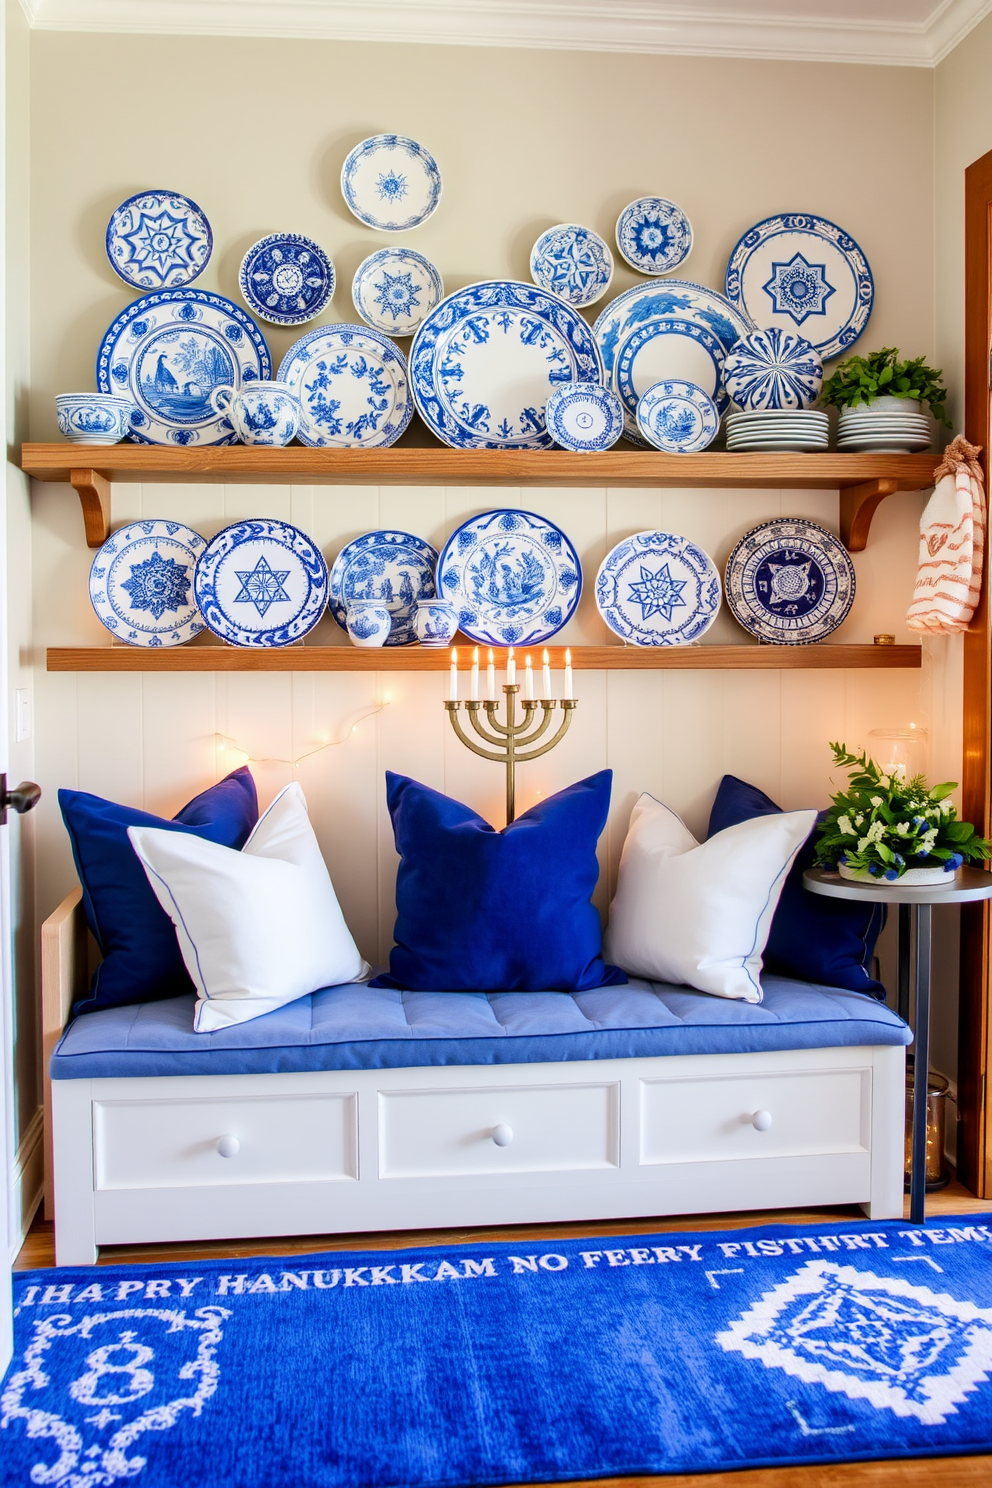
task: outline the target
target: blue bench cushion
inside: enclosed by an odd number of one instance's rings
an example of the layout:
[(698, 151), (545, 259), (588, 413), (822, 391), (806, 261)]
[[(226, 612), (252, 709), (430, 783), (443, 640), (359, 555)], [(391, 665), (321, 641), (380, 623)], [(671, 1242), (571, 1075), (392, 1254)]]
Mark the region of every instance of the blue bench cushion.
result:
[(193, 1033), (193, 995), (97, 1011), (70, 1024), (51, 1058), (53, 1079), (140, 1076), (264, 1073), (449, 1065), (506, 1064), (909, 1043), (910, 1029), (894, 1012), (867, 995), (768, 976), (763, 979), (764, 1001), (758, 1005), (709, 996), (684, 987), (633, 979), (627, 985), (571, 993), (551, 992), (488, 993), (410, 992), (352, 984), (324, 989), (247, 1023), (208, 1034)]

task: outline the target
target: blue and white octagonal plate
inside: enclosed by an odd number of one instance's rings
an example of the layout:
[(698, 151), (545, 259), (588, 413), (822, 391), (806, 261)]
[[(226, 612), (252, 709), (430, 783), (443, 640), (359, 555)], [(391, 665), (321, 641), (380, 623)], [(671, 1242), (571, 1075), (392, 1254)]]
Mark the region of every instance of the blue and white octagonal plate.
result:
[(205, 628), (192, 593), (196, 561), (207, 545), (203, 537), (183, 524), (166, 520), (142, 520), (116, 530), (96, 553), (90, 570), (89, 589), (91, 602), (99, 619), (117, 639), (134, 646), (152, 648), (181, 646)]
[(874, 287), (870, 267), (857, 242), (830, 220), (807, 214), (783, 214), (765, 219), (749, 230), (735, 246), (727, 266), (726, 296), (762, 327), (773, 326), (799, 334), (811, 343), (824, 361), (839, 355), (853, 344), (865, 329), (873, 307)]
[(295, 342), (281, 362), (278, 379), (289, 384), (300, 400), (304, 416), (297, 436), (306, 446), (387, 447), (398, 439), (411, 420), (413, 409), (406, 360), (394, 343), (375, 329), (357, 325), (334, 325), (315, 328)]
[(457, 605), (461, 632), (474, 641), (491, 646), (525, 646), (545, 642), (566, 624), (577, 607), (583, 586), (580, 557), (563, 531), (545, 519), (528, 511), (497, 509), (468, 520), (451, 535), (440, 556), (437, 572), (437, 593)]
[(659, 276), (672, 271), (685, 261), (691, 250), (693, 238), (691, 225), (687, 216), (676, 204), (666, 199), (647, 196), (634, 201), (621, 212), (616, 225), (616, 241), (621, 254), (628, 264), (645, 274)]
[(823, 363), (816, 349), (804, 338), (776, 327), (752, 332), (736, 344), (724, 363), (724, 381), (729, 396), (739, 408), (751, 410), (800, 410), (812, 407), (821, 391), (823, 379)]
[(390, 335), (412, 335), (443, 297), (443, 281), (437, 268), (423, 255), (407, 248), (384, 248), (364, 260), (354, 276), (352, 296), (356, 311), (366, 323)]
[(346, 545), (331, 565), (329, 584), (329, 608), (337, 623), (346, 630), (347, 605), (355, 600), (378, 599), (392, 614), (392, 628), (385, 644), (391, 646), (414, 644), (417, 640), (415, 625), (417, 600), (434, 598), (438, 553), (423, 538), (401, 531), (380, 530), (367, 533)]
[(276, 233), (260, 239), (248, 249), (238, 274), (241, 292), (250, 308), (263, 319), (275, 324), (296, 325), (314, 319), (331, 299), (336, 281), (332, 261), (321, 247), (310, 238), (294, 233)]
[(110, 263), (119, 276), (136, 289), (151, 290), (182, 287), (197, 277), (206, 266), (212, 252), (212, 232), (205, 215), (196, 203), (181, 194), (162, 190), (154, 190), (135, 194), (114, 210), (106, 231), (106, 249)]
[(563, 384), (552, 391), (546, 406), (547, 428), (555, 443), (572, 452), (600, 452), (613, 446), (622, 435), (624, 430), (623, 409), (617, 394), (598, 383)]
[(721, 589), (719, 574), (708, 554), (684, 537), (659, 531), (643, 531), (619, 543), (607, 555), (598, 571), (595, 590), (597, 607), (606, 624), (627, 643), (644, 646), (682, 645), (697, 641), (713, 623), (720, 609)]
[(711, 443), (719, 431), (720, 420), (714, 400), (694, 383), (680, 380), (658, 382), (647, 390), (638, 402), (636, 413), (638, 427), (645, 440), (655, 448), (668, 453), (685, 453), (701, 451)]
[(131, 419), (131, 437), (142, 442), (185, 446), (224, 445), (234, 442), (235, 434), (225, 416), (214, 409), (209, 397), (216, 387), (229, 386), (239, 390), (245, 382), (271, 377), (271, 357), (261, 330), (245, 311), (222, 296), (194, 289), (180, 289), (145, 295), (124, 310), (106, 331), (97, 354), (96, 374), (98, 391), (130, 397), (136, 406)]
[(342, 168), (341, 190), (349, 210), (366, 226), (389, 231), (402, 231), (416, 227), (428, 219), (439, 205), (442, 189), (441, 173), (434, 158), (419, 142), (399, 135), (384, 134), (365, 139), (349, 153)]
[(608, 289), (613, 277), (614, 261), (609, 246), (599, 235), (587, 228), (572, 224), (560, 224), (545, 231), (534, 244), (530, 259), (530, 271), (535, 282), (578, 308), (596, 303)]
[(725, 577), (727, 602), (738, 623), (761, 640), (783, 644), (807, 644), (825, 639), (843, 622), (851, 608), (855, 593), (855, 572), (851, 558), (837, 537), (826, 529), (805, 519), (792, 518), (770, 521), (752, 529), (739, 541), (728, 559)]
[(317, 623), (326, 608), (328, 595), (328, 571), (322, 554), (305, 533), (290, 524), (272, 519), (240, 521), (223, 529), (208, 543), (197, 564), (194, 579), (195, 596), (203, 619), (214, 634), (234, 645), (248, 647), (281, 647), (303, 638)]

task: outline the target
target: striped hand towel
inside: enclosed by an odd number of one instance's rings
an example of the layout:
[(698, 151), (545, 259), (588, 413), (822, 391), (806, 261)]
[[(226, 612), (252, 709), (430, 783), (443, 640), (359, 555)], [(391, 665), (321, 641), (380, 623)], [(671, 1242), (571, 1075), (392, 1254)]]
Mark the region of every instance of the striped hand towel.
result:
[(947, 449), (934, 475), (935, 490), (922, 515), (919, 565), (914, 594), (907, 616), (907, 626), (913, 630), (942, 634), (966, 630), (979, 599), (984, 552), (986, 520), (982, 470), (978, 462), (979, 450), (959, 435)]

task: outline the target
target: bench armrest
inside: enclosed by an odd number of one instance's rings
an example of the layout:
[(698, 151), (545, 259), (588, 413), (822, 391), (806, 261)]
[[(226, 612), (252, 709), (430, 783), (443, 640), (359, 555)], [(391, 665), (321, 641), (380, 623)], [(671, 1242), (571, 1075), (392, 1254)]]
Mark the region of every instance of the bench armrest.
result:
[(77, 886), (41, 926), (43, 1073), (45, 1124), (45, 1213), (47, 1218), (53, 1218), (52, 1106), (49, 1067), (51, 1056), (64, 1030), (72, 1004), (85, 988), (87, 976), (87, 928), (82, 906), (82, 892)]

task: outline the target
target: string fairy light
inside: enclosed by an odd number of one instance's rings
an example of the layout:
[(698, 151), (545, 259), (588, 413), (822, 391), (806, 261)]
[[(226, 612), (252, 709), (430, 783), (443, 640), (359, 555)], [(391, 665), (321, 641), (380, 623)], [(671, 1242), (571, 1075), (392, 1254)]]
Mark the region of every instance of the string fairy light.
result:
[(233, 751), (244, 756), (244, 763), (268, 764), (277, 762), (297, 770), (303, 762), (328, 749), (342, 744), (354, 734), (360, 723), (381, 713), (392, 701), (387, 695), (381, 702), (359, 711), (348, 718), (337, 736), (327, 739), (294, 759), (271, 756), (257, 757), (252, 755), (234, 738), (218, 731), (213, 736), (221, 752)]

